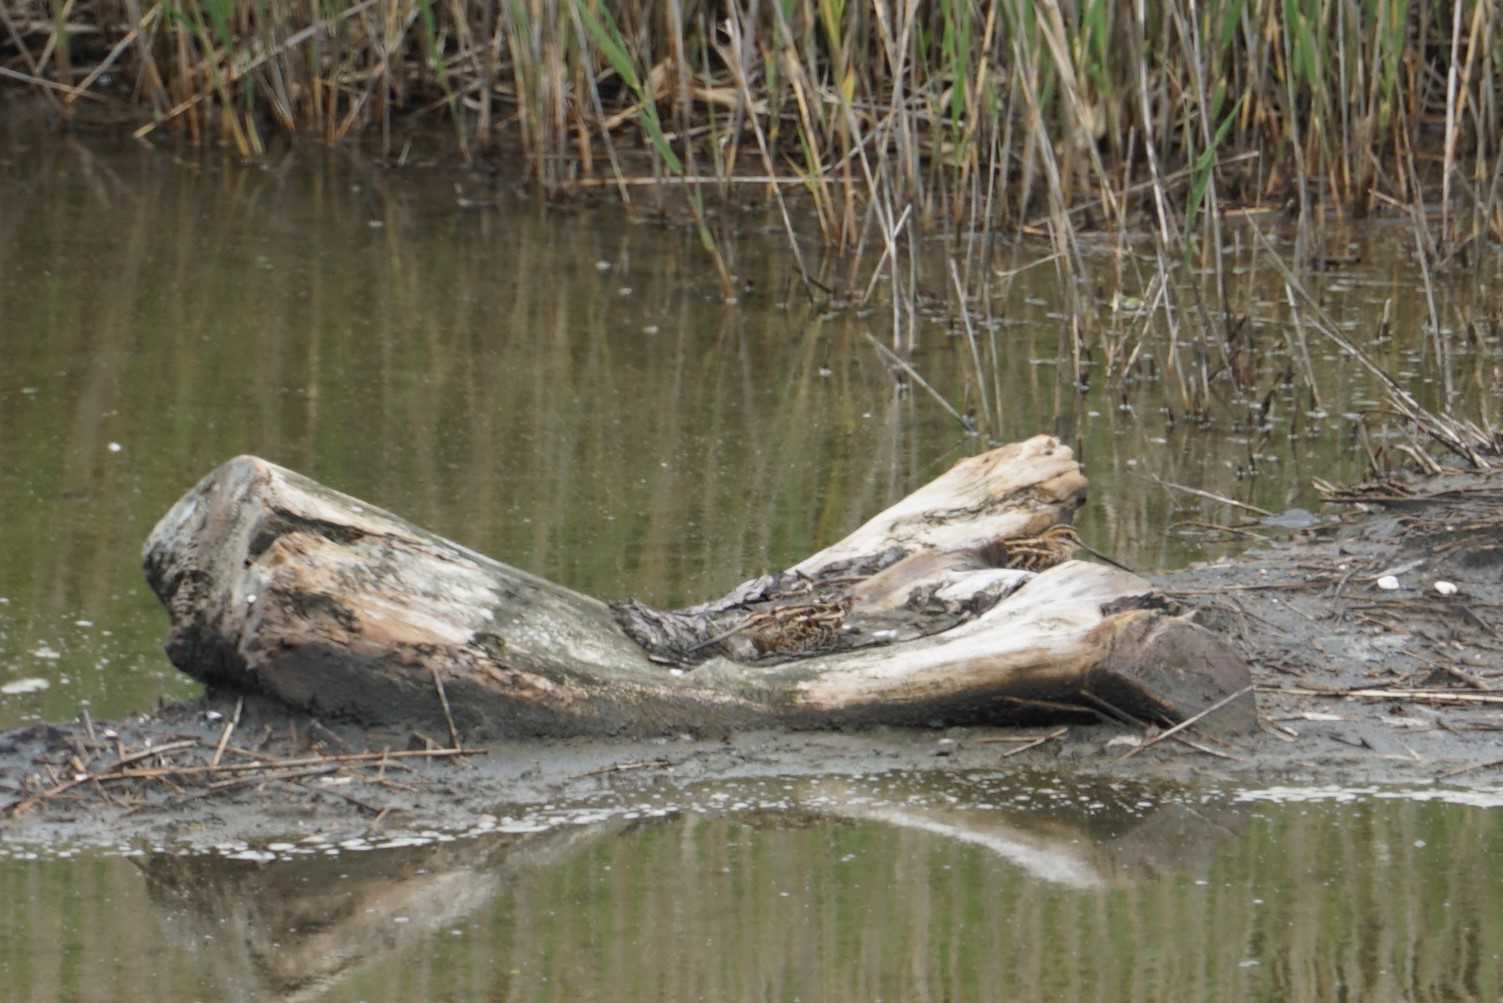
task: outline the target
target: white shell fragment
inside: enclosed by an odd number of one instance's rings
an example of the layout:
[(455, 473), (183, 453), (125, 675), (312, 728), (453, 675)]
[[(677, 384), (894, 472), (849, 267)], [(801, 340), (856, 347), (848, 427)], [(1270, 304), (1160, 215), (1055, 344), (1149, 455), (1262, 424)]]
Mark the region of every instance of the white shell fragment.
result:
[(1397, 590), (1401, 587), (1398, 578), (1389, 574), (1378, 579), (1376, 583), (1379, 589), (1389, 591)]
[(1458, 591), (1458, 587), (1454, 583), (1444, 580), (1436, 580), (1433, 585), (1434, 590), (1439, 594), (1443, 596), (1448, 596), (1453, 595)]

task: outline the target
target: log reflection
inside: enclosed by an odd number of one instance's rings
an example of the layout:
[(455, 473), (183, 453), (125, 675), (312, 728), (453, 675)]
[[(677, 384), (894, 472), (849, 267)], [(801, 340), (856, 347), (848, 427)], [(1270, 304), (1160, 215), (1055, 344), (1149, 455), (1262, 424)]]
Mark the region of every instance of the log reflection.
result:
[[(613, 998), (623, 984), (658, 998), (695, 998), (707, 979), (730, 979), (713, 993), (740, 997), (748, 986), (824, 973), (856, 987), (904, 967), (878, 950), (894, 938), (913, 959), (941, 950), (970, 954), (969, 939), (988, 940), (1017, 923), (1017, 907), (1040, 895), (1101, 894), (1175, 871), (1204, 870), (1222, 842), (1241, 829), (1236, 815), (1173, 803), (1145, 808), (1108, 796), (1013, 808), (925, 804), (923, 794), (892, 798), (857, 779), (789, 781), (769, 808), (750, 807), (755, 792), (724, 787), (686, 792), (685, 810), (650, 818), (615, 818), (524, 834), (495, 833), (435, 845), (270, 861), (160, 855), (142, 861), (150, 897), (173, 942), (190, 949), (210, 943), (209, 962), (226, 998), (320, 997), (338, 987), (366, 999), (501, 993), (548, 999)], [(464, 986), (401, 985), (380, 974), (408, 973), (411, 964), (445, 979), (464, 972)], [(719, 968), (706, 953), (728, 951)]]

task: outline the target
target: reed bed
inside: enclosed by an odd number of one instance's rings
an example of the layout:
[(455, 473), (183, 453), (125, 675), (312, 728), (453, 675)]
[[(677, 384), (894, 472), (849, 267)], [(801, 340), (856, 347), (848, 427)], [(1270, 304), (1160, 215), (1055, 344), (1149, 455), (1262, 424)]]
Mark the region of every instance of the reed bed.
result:
[(810, 197), (821, 232), (834, 243), (855, 247), (865, 236), (888, 245), (906, 223), (1062, 228), (1060, 251), (1075, 255), (1071, 232), (1146, 212), (1169, 244), (1184, 231), (1214, 231), (1228, 206), (1276, 205), (1359, 214), (1439, 190), (1434, 239), (1448, 249), (1499, 227), (1499, 23), (1494, 2), (1251, 0), (1117, 4), (1099, 0), (774, 0), (726, 4), (676, 0), (212, 0), (180, 5), (144, 0), (12, 0), (0, 7), (0, 70), (10, 85), (32, 88), (62, 116), (105, 104), (124, 108), (141, 139), (174, 133), (256, 154), (276, 131), (338, 140), (377, 134), (385, 154), (399, 156), (413, 125), (439, 115), (464, 158), (503, 144), (521, 150), (538, 185), (556, 194), (587, 184), (617, 185), (625, 198), (644, 176), (702, 189), (799, 189)]

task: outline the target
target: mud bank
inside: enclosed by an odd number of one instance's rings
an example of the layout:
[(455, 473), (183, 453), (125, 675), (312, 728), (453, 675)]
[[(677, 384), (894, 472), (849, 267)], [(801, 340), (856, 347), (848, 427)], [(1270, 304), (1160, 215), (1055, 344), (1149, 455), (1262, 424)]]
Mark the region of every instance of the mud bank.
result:
[[(7, 802), (4, 837), (34, 842), (119, 845), (136, 841), (194, 845), (298, 834), (462, 829), (520, 806), (560, 803), (645, 784), (687, 785), (775, 776), (855, 776), (890, 771), (1035, 770), (1166, 782), (1431, 783), (1465, 786), (1493, 783), (1503, 763), (1503, 660), (1495, 626), (1502, 608), (1503, 484), (1497, 477), (1456, 476), (1403, 486), (1391, 484), (1342, 496), (1317, 524), (1235, 559), (1156, 576), (1154, 585), (1236, 646), (1253, 667), (1262, 724), (1256, 733), (1230, 742), (1198, 737), (1193, 724), (1167, 737), (1115, 720), (1038, 728), (873, 729), (833, 733), (766, 731), (619, 741), (604, 739), (501, 742), (448, 757), (428, 734), (368, 730), (287, 712), (269, 703), (217, 693), (122, 722), (33, 726), (0, 735), (0, 784)], [(195, 755), (223, 771), (189, 780), (173, 772), (176, 755)], [(89, 780), (106, 772), (98, 763), (126, 760), (149, 775), (123, 782)]]

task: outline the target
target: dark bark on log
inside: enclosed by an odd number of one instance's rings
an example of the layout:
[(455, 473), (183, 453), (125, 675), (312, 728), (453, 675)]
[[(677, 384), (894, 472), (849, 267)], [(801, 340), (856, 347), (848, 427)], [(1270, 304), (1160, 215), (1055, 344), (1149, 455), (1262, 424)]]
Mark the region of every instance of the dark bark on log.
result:
[[(447, 728), (438, 679), (459, 732), (469, 741), (499, 734), (652, 734), (746, 728), (992, 722), (1087, 712), (1172, 724), (1247, 686), (1247, 666), (1215, 637), (1179, 615), (1139, 577), (1103, 565), (1070, 560), (1070, 518), (1087, 485), (1068, 448), (1041, 436), (968, 459), (832, 546), (783, 573), (749, 582), (721, 600), (683, 611), (662, 613), (632, 602), (611, 606), (492, 560), (262, 459), (238, 457), (208, 475), (166, 514), (145, 544), (146, 577), (170, 613), (168, 656), (179, 669), (213, 686), (265, 693), (296, 709), (374, 724)], [(1251, 694), (1210, 715), (1197, 729), (1239, 730), (1252, 722)]]

